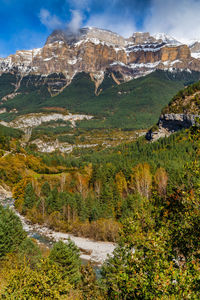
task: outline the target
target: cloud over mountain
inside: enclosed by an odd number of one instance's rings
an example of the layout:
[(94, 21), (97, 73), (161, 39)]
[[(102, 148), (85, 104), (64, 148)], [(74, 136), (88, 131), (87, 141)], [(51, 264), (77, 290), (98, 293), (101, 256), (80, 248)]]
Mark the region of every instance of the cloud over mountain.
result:
[(149, 13), (146, 17), (144, 21), (144, 25), (143, 30), (149, 31), (153, 33), (160, 32), (165, 32), (175, 37), (183, 42), (187, 42), (192, 39), (200, 39), (200, 18), (199, 14), (200, 10), (200, 0), (180, 0), (175, 2), (174, 0), (152, 0)]

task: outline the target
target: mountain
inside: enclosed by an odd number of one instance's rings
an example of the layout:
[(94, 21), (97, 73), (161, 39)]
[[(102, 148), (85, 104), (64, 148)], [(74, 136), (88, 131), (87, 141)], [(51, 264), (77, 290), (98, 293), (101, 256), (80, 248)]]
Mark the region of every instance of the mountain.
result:
[[(157, 69), (186, 69), (200, 71), (200, 60), (193, 58), (189, 47), (180, 43), (171, 37), (161, 34), (152, 36), (148, 33), (135, 32), (130, 38), (126, 39), (119, 35), (110, 31), (91, 27), (80, 29), (75, 33), (59, 30), (55, 30), (48, 38), (43, 48), (30, 50), (17, 51), (15, 55), (11, 55), (4, 59), (0, 59), (0, 74), (9, 73), (18, 74), (18, 80), (16, 84), (16, 91), (18, 90), (22, 77), (29, 75), (38, 75), (47, 76), (54, 73), (59, 73), (63, 74), (63, 78), (59, 83), (55, 91), (51, 81), (47, 86), (52, 94), (62, 89), (71, 83), (72, 78), (79, 72), (84, 72), (89, 73), (97, 89), (104, 77), (105, 72), (108, 68), (112, 72), (120, 72), (122, 81), (128, 81), (134, 78), (145, 75)], [(113, 76), (114, 80), (119, 84), (119, 80)]]
[(200, 59), (200, 41), (196, 41), (194, 42), (189, 45), (191, 53), (191, 56), (197, 59)]
[[(74, 127), (85, 130), (104, 129), (123, 129), (134, 130), (147, 129), (155, 123), (159, 116), (161, 109), (168, 104), (172, 96), (185, 86), (200, 80), (200, 60), (193, 58), (189, 46), (183, 45), (172, 37), (162, 34), (151, 36), (148, 32), (144, 33), (136, 32), (128, 40), (113, 32), (90, 27), (81, 29), (74, 33), (67, 31), (56, 30), (48, 38), (43, 48), (27, 51), (19, 51), (15, 54), (0, 60), (0, 117), (2, 125), (23, 129), (32, 140), (39, 136), (38, 132), (43, 132), (46, 138), (46, 133), (54, 132), (53, 138), (61, 140), (70, 140), (66, 136)], [(60, 119), (67, 122), (60, 125)], [(50, 121), (56, 123), (46, 125)], [(33, 129), (33, 137), (29, 136)]]

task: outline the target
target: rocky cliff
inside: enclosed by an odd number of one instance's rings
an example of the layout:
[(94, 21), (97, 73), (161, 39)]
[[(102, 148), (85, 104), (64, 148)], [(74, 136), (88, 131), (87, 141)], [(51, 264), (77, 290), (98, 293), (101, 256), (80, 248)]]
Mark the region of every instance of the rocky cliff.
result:
[(150, 140), (154, 141), (162, 137), (168, 136), (173, 133), (182, 129), (190, 128), (191, 126), (195, 125), (197, 121), (200, 117), (200, 81), (192, 85), (179, 92), (176, 96), (174, 96), (172, 100), (167, 107), (164, 108), (158, 122), (156, 126), (154, 126), (147, 132), (146, 137), (149, 141)]
[(200, 113), (195, 115), (196, 114), (176, 114), (173, 113), (169, 114), (165, 114), (161, 115), (159, 119), (158, 124), (151, 129), (147, 132), (146, 137), (148, 140), (155, 141), (163, 137), (167, 137), (173, 133), (174, 133), (182, 129), (186, 129), (191, 127), (191, 126), (195, 125), (197, 117), (198, 118), (200, 118)]
[(72, 79), (76, 73), (83, 72), (89, 73), (97, 86), (102, 82), (106, 70), (109, 69), (111, 73), (117, 71), (122, 75), (123, 81), (127, 81), (134, 78), (147, 74), (157, 69), (168, 69), (172, 70), (179, 69), (200, 71), (200, 60), (191, 56), (191, 50), (187, 45), (183, 45), (172, 38), (161, 34), (152, 36), (148, 33), (134, 33), (132, 37), (126, 39), (121, 36), (110, 31), (93, 28), (82, 28), (75, 34), (70, 32), (58, 30), (54, 31), (48, 38), (43, 48), (26, 51), (17, 51), (15, 55), (11, 55), (4, 59), (0, 59), (0, 74), (7, 73), (17, 73), (19, 76), (19, 80), (16, 86), (16, 92), (20, 84), (20, 78), (32, 74), (46, 76), (54, 73), (63, 75), (62, 85), (57, 88), (57, 92), (61, 90), (66, 86), (70, 84)]

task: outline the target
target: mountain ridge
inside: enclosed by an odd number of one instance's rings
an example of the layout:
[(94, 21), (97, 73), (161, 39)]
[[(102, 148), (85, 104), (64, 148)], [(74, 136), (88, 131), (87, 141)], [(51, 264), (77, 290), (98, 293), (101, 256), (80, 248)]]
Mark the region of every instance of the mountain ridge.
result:
[(112, 72), (120, 72), (123, 82), (151, 73), (157, 69), (175, 71), (177, 70), (200, 71), (200, 60), (191, 56), (192, 50), (187, 46), (166, 35), (160, 34), (152, 36), (147, 32), (145, 33), (137, 32), (127, 39), (111, 31), (90, 27), (81, 29), (76, 33), (65, 32), (61, 30), (54, 31), (47, 39), (44, 47), (31, 50), (19, 50), (13, 55), (0, 59), (0, 74), (10, 73), (19, 75), (19, 79), (16, 85), (16, 92), (20, 86), (21, 78), (28, 75), (36, 75), (47, 76), (55, 73), (63, 74), (64, 78), (64, 86), (69, 85), (76, 74), (80, 72), (85, 72), (90, 74), (97, 86), (103, 81), (107, 68)]

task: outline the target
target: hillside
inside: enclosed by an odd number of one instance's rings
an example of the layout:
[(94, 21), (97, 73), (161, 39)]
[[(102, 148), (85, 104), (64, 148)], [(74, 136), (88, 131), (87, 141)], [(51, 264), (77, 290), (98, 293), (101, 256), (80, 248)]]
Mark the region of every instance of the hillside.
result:
[[(81, 113), (95, 116), (94, 120), (88, 121), (82, 121), (77, 126), (81, 128), (116, 128), (139, 129), (144, 129), (149, 127), (156, 122), (161, 110), (169, 101), (175, 93), (189, 83), (197, 81), (200, 77), (200, 73), (196, 72), (177, 72), (173, 73), (161, 71), (157, 71), (144, 77), (132, 80), (126, 83), (116, 84), (116, 78), (121, 79), (117, 72), (114, 81), (112, 75), (109, 71), (99, 88), (101, 94), (95, 95), (95, 85), (88, 74), (84, 73), (77, 74), (74, 78), (71, 84), (60, 93), (52, 97), (49, 93), (48, 88), (41, 78), (36, 76), (27, 76), (22, 79), (20, 88), (14, 98), (12, 96), (1, 102), (0, 109), (7, 111), (0, 115), (2, 120), (8, 121), (13, 119), (20, 114), (33, 113), (46, 110), (51, 111), (59, 111), (60, 108), (73, 113)], [(0, 83), (3, 87), (1, 93), (5, 95), (8, 90), (12, 94), (11, 88), (15, 79), (13, 75), (4, 74), (0, 78)], [(52, 75), (51, 78), (54, 84), (58, 78)]]
[[(13, 211), (0, 205), (0, 227), (1, 231), (0, 248), (0, 295), (8, 299), (14, 295), (18, 298), (28, 294), (31, 298), (36, 293), (42, 297), (47, 295), (58, 299), (64, 295), (88, 299), (88, 293), (97, 299), (116, 299), (116, 286), (121, 299), (134, 299), (136, 294), (142, 299), (155, 298), (159, 299), (163, 296), (167, 298), (182, 299), (185, 291), (193, 298), (199, 298), (199, 290), (197, 286), (199, 275), (199, 229), (200, 224), (199, 205), (199, 129), (194, 127), (187, 131), (182, 131), (153, 143), (149, 143), (142, 137), (136, 141), (98, 152), (91, 153), (80, 150), (79, 154), (40, 153), (33, 147), (24, 148), (15, 142), (6, 154), (0, 157), (0, 186), (12, 191), (17, 211), (38, 229), (38, 223), (45, 240), (48, 228), (56, 231), (54, 236), (66, 236), (66, 232), (70, 232), (73, 236), (96, 240), (97, 247), (104, 241), (115, 242), (116, 247), (112, 256), (106, 259), (100, 269), (101, 279), (97, 280), (92, 265), (81, 266), (80, 251), (71, 239), (54, 243), (52, 249), (46, 249), (41, 243), (37, 245), (33, 239), (28, 239), (20, 221)], [(9, 135), (13, 135), (15, 130), (11, 129)], [(148, 83), (147, 77), (142, 81)], [(66, 271), (66, 267), (69, 271), (70, 277)], [(35, 284), (38, 285), (35, 293)], [(152, 81), (152, 73), (149, 85)]]
[(168, 105), (162, 111), (163, 114), (177, 113), (192, 114), (198, 114), (200, 111), (200, 81), (198, 81), (198, 82), (194, 84), (189, 86), (183, 90), (179, 91), (179, 93), (174, 96)]
[(162, 109), (162, 113), (156, 126), (153, 126), (147, 134), (146, 137), (150, 140), (155, 140), (161, 137), (169, 136), (170, 134), (185, 128), (189, 128), (199, 122), (198, 120), (200, 117), (200, 80), (192, 85), (190, 85), (184, 89), (178, 92), (171, 100), (167, 106)]

